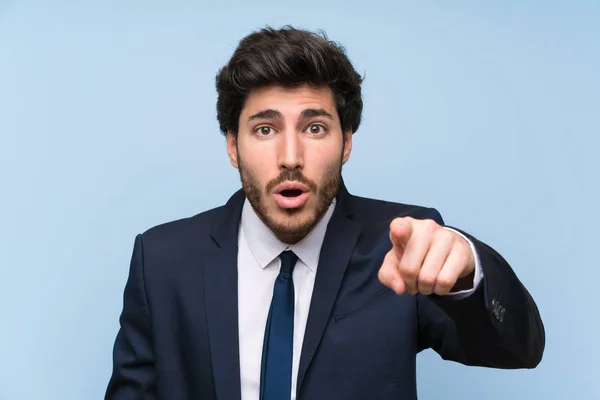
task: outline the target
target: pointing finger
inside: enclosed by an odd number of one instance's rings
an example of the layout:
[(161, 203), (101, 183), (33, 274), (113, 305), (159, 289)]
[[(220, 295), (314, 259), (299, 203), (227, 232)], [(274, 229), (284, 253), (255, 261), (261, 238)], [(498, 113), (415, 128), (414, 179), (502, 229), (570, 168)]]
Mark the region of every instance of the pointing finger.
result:
[(390, 225), (390, 239), (393, 245), (399, 249), (404, 250), (413, 233), (413, 227), (412, 218), (408, 217), (404, 218), (397, 218), (392, 221)]
[(383, 263), (378, 273), (378, 277), (381, 282), (386, 286), (390, 288), (400, 295), (406, 290), (404, 282), (401, 276), (397, 266), (398, 262), (395, 256), (394, 250), (390, 250), (386, 255), (384, 259)]
[(418, 290), (418, 278), (425, 258), (429, 249), (436, 230), (436, 226), (434, 222), (424, 221), (420, 223), (420, 228), (413, 231), (409, 240), (406, 244), (402, 256), (399, 260), (398, 266), (401, 275), (406, 285), (408, 293), (416, 293)]

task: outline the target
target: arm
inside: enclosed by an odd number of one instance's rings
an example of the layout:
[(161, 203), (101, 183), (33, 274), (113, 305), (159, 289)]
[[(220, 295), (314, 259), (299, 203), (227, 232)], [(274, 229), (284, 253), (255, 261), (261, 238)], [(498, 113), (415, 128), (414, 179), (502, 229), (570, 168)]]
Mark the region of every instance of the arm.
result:
[(156, 399), (155, 388), (154, 356), (152, 348), (152, 339), (149, 310), (145, 292), (143, 264), (143, 247), (142, 236), (138, 235), (135, 241), (128, 279), (125, 288), (123, 309), (120, 319), (120, 329), (116, 338), (113, 353), (113, 369), (106, 393), (105, 400)]
[(466, 233), (454, 228), (473, 245), (483, 277), (471, 292), (459, 297), (430, 295), (432, 296), (417, 295), (419, 326), (419, 349), (432, 348), (444, 359), (455, 361), (468, 365), (510, 369), (519, 368), (535, 368), (542, 359), (545, 343), (545, 331), (538, 309), (533, 299), (504, 258), (489, 246)]

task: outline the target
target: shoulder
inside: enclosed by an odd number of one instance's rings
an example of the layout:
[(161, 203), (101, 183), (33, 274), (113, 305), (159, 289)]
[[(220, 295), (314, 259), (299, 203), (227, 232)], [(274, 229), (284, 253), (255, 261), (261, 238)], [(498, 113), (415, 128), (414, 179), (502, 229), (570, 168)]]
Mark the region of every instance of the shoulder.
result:
[[(385, 255), (391, 246), (389, 238), (389, 230), (391, 223), (395, 218), (402, 217), (410, 217), (423, 220), (428, 219), (434, 220), (439, 224), (443, 224), (442, 218), (439, 212), (435, 208), (427, 206), (358, 196), (351, 196), (348, 203), (348, 210), (351, 214), (351, 219), (359, 223), (361, 228), (361, 238), (357, 246), (357, 252), (368, 255), (377, 259), (382, 262)], [(374, 264), (378, 270), (380, 263)]]
[(401, 217), (411, 217), (417, 219), (432, 219), (443, 225), (443, 220), (439, 211), (433, 207), (372, 198), (357, 196), (353, 195), (351, 198), (351, 203), (350, 207), (355, 219), (363, 223), (370, 224), (389, 224), (394, 218)]
[(138, 235), (144, 243), (144, 249), (149, 250), (155, 254), (175, 253), (184, 252), (192, 248), (203, 248), (207, 250), (214, 246), (211, 235), (215, 222), (222, 218), (226, 211), (224, 206), (219, 206), (188, 217), (165, 222), (151, 227), (142, 233)]

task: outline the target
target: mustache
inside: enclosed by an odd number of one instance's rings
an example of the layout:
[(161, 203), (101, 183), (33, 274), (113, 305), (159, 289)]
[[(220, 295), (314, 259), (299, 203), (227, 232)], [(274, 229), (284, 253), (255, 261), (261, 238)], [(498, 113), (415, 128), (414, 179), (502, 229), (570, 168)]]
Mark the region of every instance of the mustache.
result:
[(284, 169), (278, 177), (272, 180), (266, 185), (266, 189), (267, 193), (272, 192), (276, 186), (286, 181), (296, 181), (301, 183), (305, 185), (313, 192), (317, 192), (317, 184), (309, 179), (305, 177), (299, 169)]

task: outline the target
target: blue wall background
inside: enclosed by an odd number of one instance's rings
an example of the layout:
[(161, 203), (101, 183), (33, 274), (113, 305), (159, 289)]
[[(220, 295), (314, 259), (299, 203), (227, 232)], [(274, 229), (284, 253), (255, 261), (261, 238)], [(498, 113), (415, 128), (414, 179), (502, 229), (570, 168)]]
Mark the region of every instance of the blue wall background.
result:
[(111, 355), (134, 236), (148, 227), (222, 204), (238, 186), (237, 172), (229, 166), (215, 116), (214, 76), (242, 36), (265, 25), (291, 24), (312, 29), (324, 28), (332, 39), (344, 43), (357, 68), (366, 73), (364, 123), (355, 137), (354, 153), (344, 175), (352, 193), (438, 207), (448, 222), (474, 233), (503, 253), (536, 298), (547, 328), (547, 352), (538, 370), (506, 371), (467, 367), (443, 361), (434, 352), (423, 352), (418, 361), (418, 385), (422, 399), (587, 399), (600, 391), (597, 295), (600, 274), (598, 266), (600, 107), (600, 4), (590, 1), (477, 2), (339, 1), (226, 1), (218, 2), (68, 1), (0, 1), (0, 399), (49, 399), (74, 400), (102, 398), (111, 369)]

